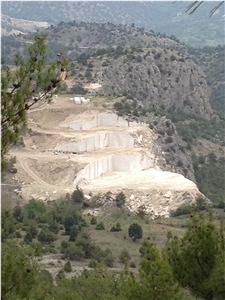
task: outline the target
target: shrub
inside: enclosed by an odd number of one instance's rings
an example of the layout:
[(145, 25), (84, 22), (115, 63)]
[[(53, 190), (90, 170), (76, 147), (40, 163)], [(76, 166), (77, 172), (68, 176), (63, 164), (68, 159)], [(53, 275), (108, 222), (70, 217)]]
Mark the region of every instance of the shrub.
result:
[(64, 239), (61, 243), (61, 247), (62, 249), (66, 249), (68, 246), (69, 245), (68, 242), (67, 243)]
[(73, 193), (71, 197), (72, 202), (75, 204), (82, 204), (84, 199), (84, 195), (82, 190), (77, 186), (75, 191)]
[(32, 236), (30, 232), (27, 232), (27, 233), (24, 238), (24, 242), (27, 243), (33, 242), (32, 241)]
[(71, 264), (70, 261), (67, 261), (64, 266), (63, 268), (65, 272), (71, 272), (72, 270)]
[(16, 238), (21, 238), (22, 236), (20, 232), (18, 231), (16, 231)]
[(123, 192), (120, 192), (116, 197), (116, 202), (118, 207), (122, 207), (122, 205), (124, 205), (126, 198)]
[(118, 221), (115, 226), (112, 227), (110, 231), (113, 232), (117, 232), (123, 230), (121, 229), (121, 225)]
[(172, 217), (177, 217), (177, 216), (189, 214), (193, 212), (193, 210), (195, 210), (193, 206), (191, 205), (184, 205), (179, 207), (178, 207), (176, 211), (171, 214)]
[(70, 229), (70, 234), (69, 241), (75, 241), (81, 229), (81, 226), (77, 225), (73, 225)]
[(205, 198), (201, 196), (199, 196), (196, 200), (196, 205), (199, 210), (205, 210), (207, 206), (207, 204)]
[(128, 233), (129, 237), (133, 239), (133, 241), (136, 241), (136, 239), (141, 239), (143, 235), (143, 231), (141, 226), (139, 224), (133, 223), (128, 229)]
[(96, 225), (97, 223), (97, 219), (94, 217), (92, 217), (91, 222), (92, 225)]
[(97, 263), (95, 260), (92, 260), (90, 261), (88, 266), (91, 268), (96, 268), (98, 264)]
[(136, 268), (136, 264), (132, 261), (130, 264), (130, 268)]
[(127, 249), (122, 249), (120, 254), (119, 259), (121, 263), (124, 263), (130, 260), (131, 258), (130, 254)]
[(37, 224), (36, 221), (32, 220), (30, 220), (28, 224), (27, 232), (31, 232), (30, 233), (32, 237), (33, 238), (35, 238), (36, 237), (38, 232), (37, 228)]
[(101, 222), (94, 228), (97, 230), (104, 230), (105, 228), (103, 222)]

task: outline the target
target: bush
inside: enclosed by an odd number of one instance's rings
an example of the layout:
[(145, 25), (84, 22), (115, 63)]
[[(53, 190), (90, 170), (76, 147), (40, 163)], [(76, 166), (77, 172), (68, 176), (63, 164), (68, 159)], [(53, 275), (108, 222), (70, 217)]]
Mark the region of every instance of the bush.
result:
[(67, 261), (64, 266), (63, 268), (65, 272), (71, 272), (72, 270), (71, 264), (70, 261)]
[(104, 230), (105, 228), (103, 222), (101, 222), (94, 228), (97, 230)]
[(172, 217), (177, 217), (177, 216), (190, 214), (194, 211), (192, 210), (195, 210), (193, 206), (191, 205), (186, 205), (178, 207), (176, 211), (172, 213), (171, 214)]
[(40, 233), (39, 233), (37, 237), (38, 241), (42, 243), (43, 244), (47, 243), (48, 244), (49, 244), (55, 241), (56, 240), (56, 236), (50, 231), (46, 228), (47, 229), (42, 229)]
[(196, 199), (196, 203), (197, 209), (201, 210), (205, 210), (207, 208), (207, 204), (205, 198), (201, 196), (200, 196)]
[(95, 260), (92, 260), (90, 261), (88, 266), (91, 268), (96, 268), (98, 264)]
[(24, 210), (27, 214), (29, 219), (34, 219), (37, 215), (38, 214), (43, 214), (45, 213), (47, 209), (47, 205), (45, 204), (41, 201), (38, 201), (33, 199), (28, 202), (28, 203), (23, 206)]
[(16, 238), (21, 238), (22, 236), (20, 232), (19, 231), (16, 231), (15, 235), (16, 233)]
[(130, 264), (130, 268), (136, 268), (136, 264), (132, 261)]
[(85, 256), (84, 251), (73, 242), (69, 242), (69, 244), (67, 248), (65, 249), (64, 254), (65, 252), (65, 257), (71, 260), (78, 260), (78, 261)]
[(32, 241), (32, 236), (30, 232), (27, 232), (27, 233), (24, 238), (24, 242), (27, 243), (33, 242)]
[(115, 226), (112, 227), (110, 231), (113, 232), (117, 232), (122, 230), (121, 227), (120, 223), (118, 221)]
[(123, 249), (120, 254), (119, 259), (121, 263), (123, 263), (128, 262), (131, 258), (130, 254), (127, 249)]
[(116, 197), (116, 202), (118, 207), (123, 207), (121, 206), (125, 204), (125, 202), (126, 198), (123, 192), (120, 192)]
[(82, 190), (77, 186), (75, 191), (73, 193), (71, 197), (72, 202), (75, 204), (82, 204), (84, 199), (84, 195)]
[(61, 243), (61, 247), (62, 249), (66, 249), (68, 246), (69, 245), (68, 242), (67, 243), (64, 239)]
[(73, 225), (70, 229), (70, 234), (69, 241), (75, 241), (81, 229), (81, 226), (77, 225)]
[(97, 223), (97, 219), (94, 217), (92, 217), (91, 222), (92, 225), (96, 225)]
[(36, 221), (32, 220), (30, 220), (28, 224), (27, 232), (31, 232), (30, 233), (32, 237), (33, 238), (35, 238), (36, 237), (38, 232), (37, 228), (37, 224)]
[(136, 241), (136, 239), (141, 239), (143, 235), (143, 231), (141, 226), (138, 224), (133, 223), (128, 229), (128, 233), (129, 237), (133, 239), (133, 241)]

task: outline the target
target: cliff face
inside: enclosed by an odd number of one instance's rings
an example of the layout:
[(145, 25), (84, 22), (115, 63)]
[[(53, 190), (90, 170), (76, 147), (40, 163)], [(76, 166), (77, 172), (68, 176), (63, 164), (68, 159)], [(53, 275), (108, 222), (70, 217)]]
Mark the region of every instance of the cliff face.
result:
[[(174, 110), (181, 109), (208, 119), (212, 118), (213, 112), (209, 103), (209, 98), (207, 85), (202, 70), (190, 59), (173, 51), (157, 48), (146, 49), (141, 52), (135, 52), (131, 51), (116, 58), (110, 57), (98, 57), (92, 61), (94, 66), (91, 73), (94, 81), (103, 85), (95, 93), (106, 95), (120, 95), (127, 96), (131, 98), (136, 98), (142, 101), (145, 109), (157, 109)], [(99, 60), (105, 61), (99, 68)]]

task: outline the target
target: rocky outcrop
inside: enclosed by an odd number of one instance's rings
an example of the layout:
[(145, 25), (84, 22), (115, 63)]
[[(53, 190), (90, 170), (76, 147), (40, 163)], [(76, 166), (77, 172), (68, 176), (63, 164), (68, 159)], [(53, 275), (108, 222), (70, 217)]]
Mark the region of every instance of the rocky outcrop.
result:
[(160, 48), (152, 48), (136, 52), (131, 51), (116, 58), (107, 57), (107, 66), (103, 66), (99, 67), (99, 62), (97, 57), (94, 61), (92, 76), (101, 86), (95, 93), (106, 95), (111, 95), (126, 96), (132, 98), (136, 98), (142, 101), (145, 109), (154, 109), (175, 110), (180, 109), (200, 116), (204, 118), (209, 119), (214, 115), (209, 103), (209, 94), (207, 85), (202, 70), (189, 58), (174, 51)]

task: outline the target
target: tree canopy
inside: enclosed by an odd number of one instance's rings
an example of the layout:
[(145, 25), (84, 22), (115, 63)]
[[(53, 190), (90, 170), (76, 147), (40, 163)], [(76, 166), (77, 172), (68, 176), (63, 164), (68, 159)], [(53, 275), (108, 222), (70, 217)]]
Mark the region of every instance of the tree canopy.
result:
[(53, 62), (48, 65), (46, 61), (47, 45), (47, 35), (43, 33), (35, 34), (34, 42), (28, 47), (28, 57), (23, 57), (19, 54), (16, 55), (15, 60), (15, 67), (11, 68), (7, 66), (3, 66), (1, 74), (1, 132), (2, 136), (1, 143), (1, 157), (2, 159), (7, 152), (10, 146), (14, 145), (19, 139), (22, 129), (25, 127), (27, 119), (27, 111), (32, 108), (42, 105), (51, 101), (53, 94), (56, 93), (61, 83), (65, 78), (68, 68), (68, 63), (62, 52), (58, 54), (58, 58)]

